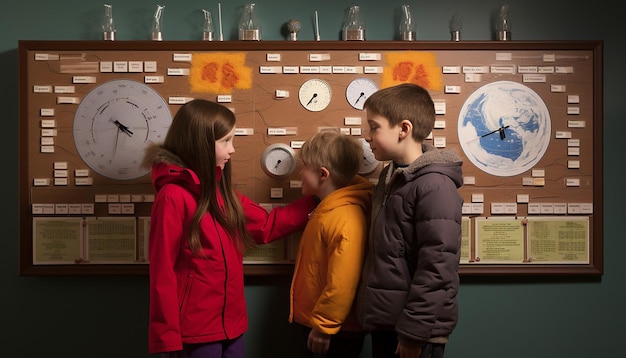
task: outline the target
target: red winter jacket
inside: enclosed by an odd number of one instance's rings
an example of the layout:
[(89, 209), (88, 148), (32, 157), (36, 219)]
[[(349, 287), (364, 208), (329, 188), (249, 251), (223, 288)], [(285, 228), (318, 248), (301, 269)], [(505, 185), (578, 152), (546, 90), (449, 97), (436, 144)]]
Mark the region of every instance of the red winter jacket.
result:
[[(182, 350), (182, 343), (203, 343), (235, 338), (247, 331), (248, 325), (244, 293), (243, 257), (236, 247), (225, 229), (218, 224), (210, 214), (206, 214), (201, 223), (201, 236), (203, 251), (206, 257), (193, 256), (187, 242), (188, 228), (196, 208), (196, 202), (199, 191), (199, 179), (192, 171), (170, 163), (155, 163), (152, 169), (153, 185), (157, 193), (152, 207), (149, 240), (150, 307), (149, 318), (149, 353), (155, 353)], [(248, 229), (258, 243), (266, 243), (303, 229), (307, 220), (307, 215), (314, 209), (315, 201), (311, 196), (299, 199), (286, 206), (275, 208), (270, 213), (247, 197), (239, 195), (248, 223)], [(217, 168), (218, 179), (221, 175), (221, 169)]]

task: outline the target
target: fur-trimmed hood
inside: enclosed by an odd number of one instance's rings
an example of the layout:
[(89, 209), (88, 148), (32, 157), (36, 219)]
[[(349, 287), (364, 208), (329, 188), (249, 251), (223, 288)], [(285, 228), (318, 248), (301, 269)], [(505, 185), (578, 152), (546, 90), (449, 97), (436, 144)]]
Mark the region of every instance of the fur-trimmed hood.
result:
[[(188, 168), (179, 156), (159, 144), (152, 144), (146, 148), (144, 159), (141, 165), (147, 166), (152, 168), (152, 181), (155, 191), (159, 191), (165, 184), (171, 183), (175, 183), (184, 187), (196, 194), (200, 194), (200, 180), (194, 171)], [(216, 177), (218, 181), (221, 177), (222, 171), (220, 167), (216, 167)]]
[(145, 167), (150, 168), (156, 164), (161, 163), (173, 164), (182, 168), (185, 168), (186, 166), (180, 157), (174, 153), (167, 149), (161, 144), (154, 144), (154, 143), (146, 147), (145, 151), (145, 155), (141, 166)]

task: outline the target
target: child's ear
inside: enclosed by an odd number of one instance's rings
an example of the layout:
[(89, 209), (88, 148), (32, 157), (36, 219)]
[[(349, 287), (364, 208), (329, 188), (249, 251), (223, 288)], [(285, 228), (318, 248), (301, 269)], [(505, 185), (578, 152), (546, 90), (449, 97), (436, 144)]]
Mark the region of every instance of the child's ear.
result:
[(321, 167), (320, 170), (320, 178), (323, 180), (328, 179), (330, 177), (330, 173), (328, 169), (325, 167)]
[(412, 123), (408, 120), (402, 120), (399, 124), (400, 128), (400, 132), (399, 135), (401, 139), (411, 136), (412, 130)]

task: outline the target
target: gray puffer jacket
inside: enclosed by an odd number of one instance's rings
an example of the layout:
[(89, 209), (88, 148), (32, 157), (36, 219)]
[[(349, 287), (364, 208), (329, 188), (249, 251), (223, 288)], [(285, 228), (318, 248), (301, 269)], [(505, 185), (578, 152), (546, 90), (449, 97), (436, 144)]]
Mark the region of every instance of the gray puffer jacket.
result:
[(384, 169), (374, 193), (371, 224), (366, 259), (357, 298), (357, 312), (359, 320), (366, 331), (396, 331), (401, 340), (445, 343), (457, 324), (458, 317), (457, 294), (459, 287), (458, 267), (460, 256), (461, 221), (463, 200), (458, 191), (462, 184), (462, 161), (456, 153), (448, 150), (440, 150), (428, 144), (423, 144), (424, 154), (406, 167), (397, 167), (391, 164)]

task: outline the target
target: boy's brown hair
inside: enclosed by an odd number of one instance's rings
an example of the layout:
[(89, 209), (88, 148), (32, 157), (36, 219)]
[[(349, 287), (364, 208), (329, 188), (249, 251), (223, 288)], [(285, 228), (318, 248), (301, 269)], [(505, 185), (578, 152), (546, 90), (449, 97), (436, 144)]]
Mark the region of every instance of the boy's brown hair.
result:
[(435, 120), (435, 113), (433, 101), (428, 91), (420, 86), (410, 83), (405, 83), (379, 90), (367, 98), (363, 108), (370, 113), (379, 115), (386, 118), (389, 122), (391, 127), (398, 125), (401, 121), (406, 120), (410, 121), (413, 125), (412, 138), (419, 142), (423, 142), (428, 135), (432, 132)]
[(353, 137), (345, 135), (333, 130), (325, 130), (318, 133), (304, 143), (300, 151), (300, 157), (304, 163), (318, 169), (325, 167), (331, 174), (331, 178), (337, 187), (344, 187), (357, 175), (363, 156), (362, 148), (359, 142)]

